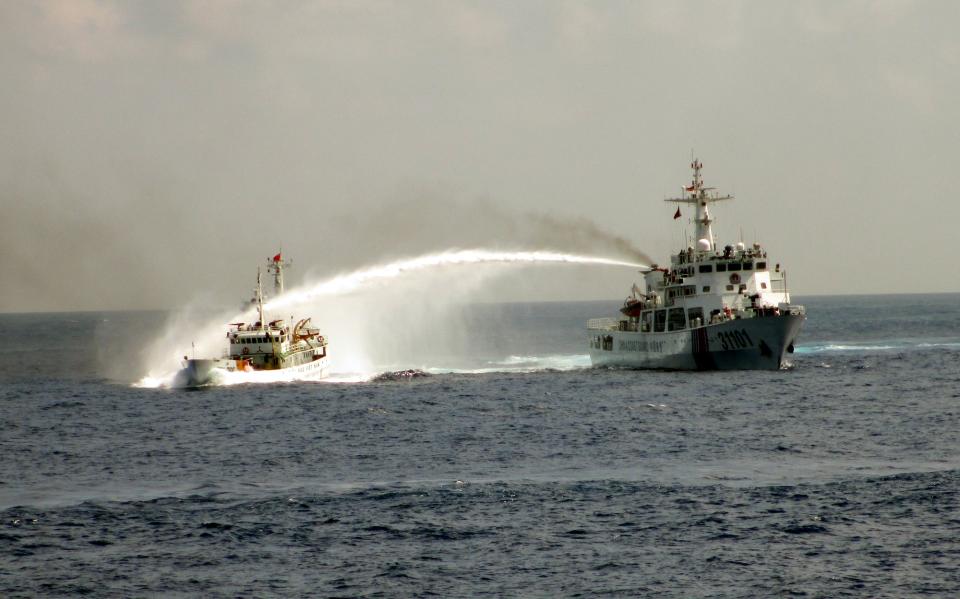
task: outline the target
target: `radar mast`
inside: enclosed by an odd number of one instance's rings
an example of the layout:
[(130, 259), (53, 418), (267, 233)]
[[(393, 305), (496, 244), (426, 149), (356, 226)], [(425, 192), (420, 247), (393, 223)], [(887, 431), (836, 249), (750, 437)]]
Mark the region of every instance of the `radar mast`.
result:
[(678, 198), (669, 198), (664, 201), (682, 204), (691, 204), (696, 206), (695, 220), (696, 224), (696, 244), (705, 239), (709, 242), (710, 250), (715, 251), (716, 246), (711, 227), (713, 220), (710, 216), (708, 206), (712, 202), (735, 199), (731, 194), (721, 196), (717, 193), (709, 194), (716, 188), (704, 187), (701, 174), (702, 164), (698, 159), (694, 158), (690, 166), (693, 171), (693, 178), (690, 185), (683, 186), (683, 195)]
[(282, 248), (279, 253), (272, 257), (267, 259), (267, 271), (274, 276), (274, 297), (281, 295), (284, 290), (284, 285), (283, 270), (292, 265), (292, 261), (285, 261), (282, 257)]

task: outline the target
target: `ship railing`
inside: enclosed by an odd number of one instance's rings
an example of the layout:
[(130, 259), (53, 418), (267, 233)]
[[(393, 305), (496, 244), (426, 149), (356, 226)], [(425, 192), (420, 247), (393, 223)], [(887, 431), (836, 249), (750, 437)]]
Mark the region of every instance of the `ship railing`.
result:
[(780, 307), (781, 313), (789, 313), (790, 315), (799, 316), (805, 315), (805, 306), (801, 305), (789, 304), (781, 304)]
[(590, 330), (617, 330), (619, 327), (618, 321), (613, 318), (593, 318), (588, 320), (587, 327)]
[[(800, 316), (805, 315), (805, 306), (786, 303), (781, 303), (776, 306), (766, 306), (745, 308), (741, 310), (734, 310), (732, 319), (747, 318), (777, 317), (783, 315), (789, 315)], [(711, 317), (710, 325), (719, 322), (723, 322), (731, 319), (721, 314)]]
[(771, 291), (774, 293), (785, 293), (787, 290), (786, 281), (782, 278), (771, 278)]

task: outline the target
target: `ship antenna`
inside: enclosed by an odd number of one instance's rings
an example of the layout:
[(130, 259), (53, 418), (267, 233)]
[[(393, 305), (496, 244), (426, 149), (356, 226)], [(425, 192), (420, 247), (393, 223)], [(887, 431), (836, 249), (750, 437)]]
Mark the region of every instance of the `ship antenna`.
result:
[(264, 332), (265, 328), (263, 302), (261, 276), (261, 271), (258, 266), (256, 296), (258, 306), (260, 330)]

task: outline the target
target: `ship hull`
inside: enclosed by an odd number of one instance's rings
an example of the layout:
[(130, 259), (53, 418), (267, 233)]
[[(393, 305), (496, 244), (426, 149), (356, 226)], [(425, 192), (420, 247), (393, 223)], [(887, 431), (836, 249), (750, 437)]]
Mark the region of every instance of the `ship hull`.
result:
[(594, 367), (685, 370), (774, 370), (782, 368), (805, 319), (805, 315), (788, 313), (783, 315), (732, 320), (685, 330), (660, 333), (588, 329), (591, 361)]
[(236, 377), (237, 382), (251, 383), (262, 382), (274, 382), (294, 380), (313, 380), (325, 378), (329, 372), (329, 357), (322, 357), (312, 361), (281, 369), (253, 369), (248, 365), (244, 368), (240, 361), (229, 359), (194, 359), (188, 360), (182, 373), (184, 387), (198, 387), (222, 384), (232, 377)]

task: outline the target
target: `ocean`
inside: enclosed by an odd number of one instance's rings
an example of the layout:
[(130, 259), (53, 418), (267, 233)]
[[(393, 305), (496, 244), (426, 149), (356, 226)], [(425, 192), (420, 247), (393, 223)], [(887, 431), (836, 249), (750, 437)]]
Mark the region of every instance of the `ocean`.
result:
[[(7, 597), (782, 597), (960, 597), (960, 294), (929, 295), (794, 297), (809, 313), (789, 369), (771, 372), (668, 372), (589, 369), (585, 319), (615, 314), (618, 302), (473, 305), (457, 323), (470, 343), (412, 354), (370, 381), (235, 385), (194, 390), (137, 387), (141, 373), (117, 368), (135, 340), (146, 339), (167, 320), (163, 312), (0, 314), (0, 596)], [(392, 369), (416, 368), (416, 376), (389, 375)]]

